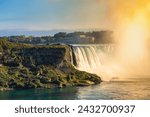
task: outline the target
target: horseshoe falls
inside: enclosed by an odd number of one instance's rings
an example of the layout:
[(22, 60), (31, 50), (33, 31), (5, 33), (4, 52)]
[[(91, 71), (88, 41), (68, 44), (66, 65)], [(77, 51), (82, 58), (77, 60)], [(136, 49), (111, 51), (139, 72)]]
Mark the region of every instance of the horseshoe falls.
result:
[(97, 45), (93, 44), (94, 45), (90, 44), (92, 45), (72, 45), (72, 62), (75, 67), (79, 70), (84, 71), (91, 73), (96, 74), (101, 77), (103, 81), (108, 81), (112, 79), (110, 78), (116, 77), (118, 70), (117, 71), (118, 67), (117, 65), (114, 61), (115, 45), (111, 44), (101, 44)]

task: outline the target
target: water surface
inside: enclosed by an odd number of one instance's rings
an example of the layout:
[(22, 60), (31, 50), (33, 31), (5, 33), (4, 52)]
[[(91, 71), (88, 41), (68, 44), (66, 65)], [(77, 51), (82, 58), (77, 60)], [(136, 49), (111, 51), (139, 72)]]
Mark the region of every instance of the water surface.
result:
[(116, 79), (109, 82), (102, 82), (101, 84), (97, 85), (90, 86), (86, 87), (70, 87), (64, 88), (44, 89), (35, 89), (21, 90), (17, 90), (2, 92), (0, 92), (0, 99), (3, 100), (104, 100), (108, 99), (112, 100), (117, 99), (129, 100), (127, 99), (136, 100), (134, 99), (139, 100), (143, 99), (146, 100), (150, 99), (150, 79), (148, 78), (140, 78), (136, 79), (132, 79), (124, 81), (125, 80), (116, 80)]

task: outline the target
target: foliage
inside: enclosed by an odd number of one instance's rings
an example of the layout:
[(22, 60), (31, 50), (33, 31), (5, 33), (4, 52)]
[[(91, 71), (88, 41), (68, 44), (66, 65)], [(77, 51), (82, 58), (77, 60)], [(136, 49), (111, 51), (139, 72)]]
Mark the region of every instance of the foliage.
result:
[(61, 45), (41, 46), (36, 46), (24, 44), (12, 43), (6, 40), (1, 39), (0, 41), (0, 45), (2, 50), (2, 56), (0, 56), (0, 59), (2, 63), (2, 66), (0, 66), (0, 87), (3, 88), (23, 89), (32, 88), (50, 88), (55, 87), (76, 86), (85, 86), (93, 84), (96, 84), (101, 82), (101, 80), (98, 76), (84, 72), (76, 70), (71, 64), (70, 55), (70, 50), (69, 46), (65, 45)]
[[(55, 36), (45, 36), (39, 37), (27, 36), (27, 37), (23, 35), (17, 36), (13, 36), (5, 37), (5, 40), (8, 40), (12, 42), (21, 43), (33, 44), (37, 44), (41, 45), (42, 44), (46, 45), (55, 43), (59, 43), (76, 44), (85, 44), (89, 43), (87, 44), (96, 43), (94, 44), (103, 43), (114, 43), (115, 41), (113, 37), (113, 32), (108, 30), (104, 30), (106, 31), (101, 31), (85, 32), (75, 32), (69, 33), (63, 32), (59, 32), (55, 34), (53, 35)], [(1, 41), (1, 37), (0, 39)], [(2, 39), (4, 39), (3, 37)]]

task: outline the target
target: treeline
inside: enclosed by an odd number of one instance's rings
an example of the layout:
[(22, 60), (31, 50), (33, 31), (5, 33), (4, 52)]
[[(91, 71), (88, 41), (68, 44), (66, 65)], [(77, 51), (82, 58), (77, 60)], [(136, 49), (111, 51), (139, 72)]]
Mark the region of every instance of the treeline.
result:
[(22, 35), (16, 36), (2, 37), (0, 38), (5, 38), (12, 42), (24, 43), (33, 44), (42, 44), (46, 45), (55, 43), (59, 43), (74, 44), (98, 44), (103, 43), (101, 44), (106, 43), (114, 43), (113, 32), (111, 31), (94, 31), (92, 32), (75, 32), (71, 33), (61, 32), (54, 34), (54, 36), (43, 36), (39, 37), (29, 36)]

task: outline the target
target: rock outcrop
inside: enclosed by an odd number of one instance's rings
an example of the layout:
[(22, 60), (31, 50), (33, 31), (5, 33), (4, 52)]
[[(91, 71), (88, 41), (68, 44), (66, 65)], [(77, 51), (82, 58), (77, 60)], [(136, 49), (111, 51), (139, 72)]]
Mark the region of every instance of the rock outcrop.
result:
[(77, 70), (72, 66), (71, 62), (70, 51), (70, 47), (66, 45), (60, 45), (38, 46), (24, 44), (14, 43), (9, 42), (6, 40), (1, 39), (0, 42), (0, 89), (17, 89), (38, 88), (51, 88), (56, 87), (77, 86), (86, 86), (100, 83), (101, 82), (101, 78), (96, 75), (81, 71)]

